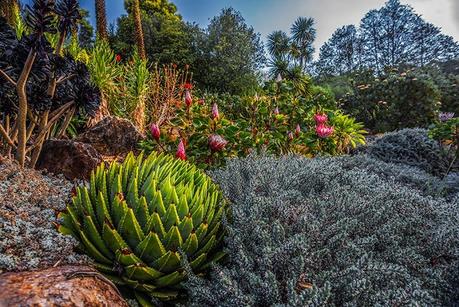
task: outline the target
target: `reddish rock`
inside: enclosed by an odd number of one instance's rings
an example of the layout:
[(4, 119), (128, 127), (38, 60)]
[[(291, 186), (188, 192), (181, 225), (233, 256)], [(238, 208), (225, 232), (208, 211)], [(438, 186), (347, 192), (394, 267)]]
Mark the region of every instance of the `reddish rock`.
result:
[(45, 142), (36, 166), (37, 169), (46, 169), (50, 172), (56, 174), (63, 174), (68, 179), (89, 179), (91, 171), (102, 162), (102, 157), (91, 145), (69, 140), (57, 140), (53, 139)]
[(11, 272), (0, 275), (0, 306), (35, 306), (39, 307), (52, 306), (94, 306), (127, 307), (128, 305), (124, 300), (114, 285), (102, 275), (92, 268), (85, 266), (63, 266), (39, 271), (15, 273)]
[(123, 156), (132, 151), (136, 151), (138, 143), (145, 138), (129, 120), (111, 116), (105, 118), (97, 123), (97, 124), (81, 135), (75, 140), (92, 145), (102, 156)]

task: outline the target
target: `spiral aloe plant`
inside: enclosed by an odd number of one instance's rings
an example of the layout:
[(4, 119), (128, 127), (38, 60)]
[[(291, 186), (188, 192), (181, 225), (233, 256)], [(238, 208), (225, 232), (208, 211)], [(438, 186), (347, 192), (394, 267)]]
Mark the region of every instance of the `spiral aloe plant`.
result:
[(180, 282), (186, 278), (186, 271), (183, 267), (181, 257), (185, 254), (193, 272), (202, 272), (214, 261), (220, 260), (224, 255), (220, 248), (224, 232), (221, 222), (222, 216), (228, 208), (219, 189), (208, 176), (191, 164), (166, 155), (153, 153), (144, 160), (142, 154), (136, 158), (131, 152), (122, 164), (114, 162), (107, 168), (102, 164), (92, 173), (89, 187), (78, 187), (74, 196), (66, 211), (61, 213), (62, 225), (58, 228), (62, 233), (72, 235), (79, 240), (84, 251), (95, 260), (96, 267), (115, 283), (133, 289), (139, 301), (147, 302), (147, 297), (164, 300), (178, 299), (181, 295)]

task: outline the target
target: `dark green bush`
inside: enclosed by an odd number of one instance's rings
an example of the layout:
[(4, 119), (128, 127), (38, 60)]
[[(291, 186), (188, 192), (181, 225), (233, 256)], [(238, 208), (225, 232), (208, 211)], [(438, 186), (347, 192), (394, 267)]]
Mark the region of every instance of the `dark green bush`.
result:
[(387, 162), (407, 165), (417, 167), (431, 174), (439, 176), (445, 174), (448, 169), (449, 161), (447, 155), (438, 142), (429, 138), (427, 130), (423, 129), (405, 129), (394, 132), (388, 133), (377, 139), (362, 149), (368, 156)]
[(291, 156), (279, 159), (266, 157), (231, 160), (226, 168), (212, 174), (233, 204), (233, 214), (226, 245), (231, 259), (227, 266), (216, 266), (208, 281), (193, 276), (188, 283), (192, 306), (399, 306), (403, 305), (426, 306), (440, 306), (452, 304), (458, 300), (459, 228), (459, 199), (449, 202), (419, 193), (428, 181), (435, 185), (439, 180), (413, 168), (388, 164), (362, 156), (320, 159), (306, 159)]
[(426, 127), (436, 118), (440, 105), (441, 94), (429, 75), (421, 72), (411, 71), (404, 72), (404, 71), (393, 70), (377, 78), (372, 71), (364, 71), (354, 75), (352, 81), (353, 91), (343, 97), (340, 101), (344, 110), (356, 117), (357, 121), (363, 122), (367, 128), (375, 132), (385, 132), (403, 128)]

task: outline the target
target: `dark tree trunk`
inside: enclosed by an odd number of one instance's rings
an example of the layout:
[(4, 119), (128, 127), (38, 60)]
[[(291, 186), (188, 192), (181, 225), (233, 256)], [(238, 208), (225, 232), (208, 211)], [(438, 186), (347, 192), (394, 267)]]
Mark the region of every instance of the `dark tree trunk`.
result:
[(106, 11), (105, 0), (95, 0), (96, 20), (97, 34), (99, 39), (108, 40), (107, 24)]

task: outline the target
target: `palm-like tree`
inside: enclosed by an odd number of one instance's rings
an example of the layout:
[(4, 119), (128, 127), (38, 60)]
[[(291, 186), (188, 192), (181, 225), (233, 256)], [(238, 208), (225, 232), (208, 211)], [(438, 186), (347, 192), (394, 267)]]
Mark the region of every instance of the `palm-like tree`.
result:
[(140, 1), (138, 0), (133, 0), (133, 4), (132, 11), (134, 22), (135, 27), (135, 31), (136, 43), (139, 55), (142, 60), (146, 60), (145, 46), (144, 42), (144, 38), (142, 26), (140, 7)]
[(288, 57), (290, 50), (290, 40), (287, 34), (283, 31), (278, 30), (280, 31), (275, 31), (268, 35), (267, 40), (267, 45), (268, 51), (272, 57), (279, 58), (284, 58)]
[(297, 51), (299, 63), (300, 67), (304, 70), (305, 65), (312, 60), (314, 49), (312, 45), (315, 39), (316, 35), (316, 30), (314, 27), (314, 18), (299, 17), (293, 24), (291, 28), (292, 40)]
[(106, 11), (105, 0), (95, 0), (96, 21), (97, 32), (98, 38), (105, 40), (108, 39), (107, 24)]

